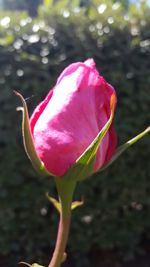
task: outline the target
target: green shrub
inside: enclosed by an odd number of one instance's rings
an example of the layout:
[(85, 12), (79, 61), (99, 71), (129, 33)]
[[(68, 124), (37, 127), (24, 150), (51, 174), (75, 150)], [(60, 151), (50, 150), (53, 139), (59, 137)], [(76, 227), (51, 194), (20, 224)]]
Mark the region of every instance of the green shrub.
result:
[[(0, 218), (0, 251), (5, 263), (12, 267), (20, 260), (35, 261), (47, 265), (55, 240), (58, 217), (52, 206), (48, 202), (45, 196), (45, 192), (49, 191), (51, 195), (56, 196), (56, 191), (54, 186), (53, 179), (41, 179), (34, 171), (24, 152), (21, 136), (21, 115), (16, 112), (16, 108), (20, 103), (13, 93), (14, 89), (19, 91), (26, 97), (30, 113), (38, 102), (45, 97), (49, 89), (53, 87), (58, 76), (65, 66), (75, 61), (82, 61), (89, 57), (93, 57), (101, 74), (117, 89), (118, 103), (115, 122), (119, 138), (119, 144), (123, 143), (149, 125), (150, 89), (150, 13), (149, 9), (144, 7), (138, 11), (135, 7), (131, 7), (129, 13), (124, 15), (122, 7), (115, 8), (108, 3), (106, 10), (101, 14), (96, 9), (96, 1), (95, 5), (81, 8), (73, 6), (65, 6), (54, 5), (49, 12), (42, 5), (39, 10), (39, 16), (33, 20), (24, 13), (1, 13), (0, 34), (0, 84), (1, 88), (0, 105), (1, 109), (0, 118), (0, 203), (1, 207)], [(84, 197), (85, 205), (73, 213), (72, 226), (68, 251), (74, 262), (74, 266), (93, 266), (90, 258), (93, 250), (115, 250), (124, 259), (140, 251), (143, 235), (149, 240), (150, 232), (150, 199), (149, 162), (148, 158), (150, 151), (148, 136), (122, 156), (118, 161), (105, 172), (95, 175), (84, 183), (80, 184), (75, 196), (76, 199)]]

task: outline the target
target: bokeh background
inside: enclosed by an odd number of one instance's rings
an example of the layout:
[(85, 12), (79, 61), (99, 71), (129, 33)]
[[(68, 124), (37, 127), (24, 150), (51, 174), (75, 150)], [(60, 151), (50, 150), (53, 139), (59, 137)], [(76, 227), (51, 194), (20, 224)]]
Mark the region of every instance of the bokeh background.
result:
[[(53, 86), (60, 72), (70, 63), (93, 57), (101, 74), (117, 89), (118, 102), (115, 120), (119, 144), (123, 143), (147, 127), (150, 123), (150, 7), (148, 1), (131, 1), (126, 0), (118, 1), (108, 0), (104, 1), (92, 0), (43, 0), (12, 0), (0, 0), (0, 7), (0, 145), (0, 267), (16, 267), (19, 260), (23, 260), (31, 263), (36, 262), (46, 267), (55, 244), (58, 219), (58, 215), (44, 195), (48, 191), (53, 197), (57, 196), (53, 178), (40, 178), (34, 171), (23, 149), (21, 134), (21, 114), (16, 112), (16, 107), (21, 104), (13, 92), (14, 89), (22, 93), (26, 99), (31, 114), (37, 103), (42, 100)], [(148, 135), (129, 150), (105, 172), (95, 175), (79, 185), (76, 191), (75, 199), (84, 199), (85, 204), (73, 212), (71, 231), (68, 248), (68, 260), (63, 266), (86, 267), (114, 267), (129, 266), (143, 267), (150, 266), (150, 139)]]

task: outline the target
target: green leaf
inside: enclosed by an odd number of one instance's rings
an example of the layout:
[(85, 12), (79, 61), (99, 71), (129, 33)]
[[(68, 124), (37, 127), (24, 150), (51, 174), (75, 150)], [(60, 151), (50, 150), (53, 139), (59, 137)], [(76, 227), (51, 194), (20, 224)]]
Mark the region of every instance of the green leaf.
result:
[(68, 8), (69, 4), (70, 1), (68, 0), (60, 0), (62, 1), (57, 1), (55, 5), (55, 9), (60, 13), (61, 10)]
[(114, 154), (109, 162), (101, 169), (99, 170), (102, 171), (112, 164), (122, 153), (132, 145), (135, 143), (147, 134), (150, 133), (150, 127), (149, 127), (147, 128), (142, 132), (135, 137), (131, 139), (124, 144), (117, 148), (116, 152)]
[(12, 44), (14, 40), (14, 36), (12, 35), (7, 35), (7, 36), (0, 38), (0, 45), (3, 46), (7, 46)]
[(83, 153), (77, 160), (76, 162), (68, 171), (62, 178), (63, 179), (71, 179), (76, 181), (80, 181), (86, 178), (92, 174), (93, 172), (93, 168), (95, 161), (96, 154), (99, 147), (104, 137), (112, 123), (114, 115), (115, 103), (115, 95), (113, 94), (111, 98), (110, 104), (111, 114), (109, 119), (105, 125), (102, 129), (98, 134), (94, 140)]
[(47, 8), (51, 7), (53, 3), (53, 0), (44, 0), (44, 6)]
[(59, 201), (58, 201), (54, 198), (48, 195), (48, 193), (46, 193), (46, 196), (48, 199), (60, 214), (61, 209), (61, 205)]
[(18, 106), (17, 111), (22, 111), (22, 132), (24, 147), (27, 155), (36, 171), (40, 174), (48, 175), (52, 175), (46, 169), (43, 162), (40, 159), (37, 154), (35, 149), (33, 140), (30, 128), (28, 111), (26, 103), (22, 95), (19, 93), (15, 91), (13, 92), (21, 99), (23, 107), (19, 107)]
[(83, 201), (74, 201), (73, 203), (72, 201), (71, 209), (73, 210), (77, 208), (78, 207), (82, 206), (84, 203)]
[[(48, 193), (46, 193), (46, 196), (50, 202), (51, 204), (52, 202), (52, 204), (60, 214), (61, 211), (61, 205), (59, 201), (58, 201), (54, 198), (48, 195)], [(75, 201), (73, 202), (72, 202), (71, 206), (71, 210), (73, 210), (80, 206), (81, 206), (85, 203), (82, 201)]]

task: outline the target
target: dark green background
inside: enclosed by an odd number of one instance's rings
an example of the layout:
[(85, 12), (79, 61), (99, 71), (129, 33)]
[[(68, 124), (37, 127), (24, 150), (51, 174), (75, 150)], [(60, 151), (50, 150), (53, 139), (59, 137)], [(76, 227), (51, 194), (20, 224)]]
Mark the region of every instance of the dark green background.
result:
[[(65, 1), (58, 1), (56, 5), (48, 6), (48, 0), (47, 5), (40, 6), (38, 16), (32, 19), (25, 13), (10, 12), (4, 11), (0, 13), (1, 24), (0, 29), (0, 256), (1, 266), (15, 267), (19, 260), (25, 260), (31, 263), (36, 261), (43, 265), (47, 265), (54, 245), (58, 220), (57, 213), (45, 197), (45, 192), (49, 192), (53, 196), (57, 197), (53, 178), (40, 178), (34, 171), (24, 152), (21, 135), (21, 114), (16, 112), (16, 107), (21, 104), (18, 99), (13, 93), (14, 89), (22, 93), (27, 100), (28, 106), (31, 114), (36, 104), (42, 100), (53, 86), (58, 76), (65, 67), (72, 62), (83, 61), (89, 57), (93, 57), (101, 74), (115, 87), (118, 97), (118, 102), (115, 120), (115, 124), (118, 134), (118, 144), (123, 143), (147, 127), (150, 123), (150, 9), (144, 5), (139, 9), (134, 6), (130, 6), (127, 12), (121, 5), (116, 10), (110, 1), (106, 1), (107, 7), (103, 14), (97, 12), (98, 5), (96, 0), (90, 5), (80, 7), (80, 12), (76, 7), (78, 1), (72, 1), (70, 5)], [(149, 163), (150, 151), (149, 135), (147, 136), (124, 154), (114, 165), (104, 172), (92, 177), (79, 185), (76, 191), (75, 199), (84, 198), (85, 205), (73, 212), (72, 224), (68, 250), (68, 263), (72, 262), (74, 267), (81, 267), (96, 266), (97, 255), (100, 251), (108, 256), (113, 252), (114, 257), (125, 261), (149, 250), (150, 228), (150, 167)], [(7, 24), (6, 16), (10, 17), (10, 23)]]

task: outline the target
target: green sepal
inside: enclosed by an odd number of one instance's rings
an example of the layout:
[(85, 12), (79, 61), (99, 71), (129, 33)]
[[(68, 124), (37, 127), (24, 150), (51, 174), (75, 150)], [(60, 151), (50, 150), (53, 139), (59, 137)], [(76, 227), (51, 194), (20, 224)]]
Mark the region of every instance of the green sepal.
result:
[(101, 169), (99, 170), (102, 171), (111, 165), (122, 153), (132, 145), (135, 143), (147, 134), (150, 133), (150, 127), (149, 127), (147, 128), (142, 132), (133, 138), (128, 141), (124, 144), (120, 146), (116, 149), (116, 151), (109, 162)]
[[(54, 198), (48, 195), (48, 193), (46, 193), (46, 196), (50, 202), (56, 209), (60, 214), (61, 210), (61, 205), (59, 201), (58, 201)], [(71, 206), (71, 210), (73, 210), (80, 206), (84, 204), (84, 202), (82, 201), (75, 201), (73, 202), (72, 202)]]
[(115, 103), (115, 95), (114, 93), (111, 97), (110, 104), (110, 108), (111, 112), (109, 120), (107, 122), (100, 132), (98, 134), (91, 144), (90, 144), (80, 157), (79, 157), (75, 163), (67, 172), (62, 178), (63, 179), (69, 180), (80, 181), (88, 177), (93, 174), (94, 168), (95, 159), (97, 151), (105, 135), (109, 129), (112, 123), (114, 115)]
[(25, 100), (21, 94), (15, 91), (13, 92), (19, 97), (21, 101), (23, 106), (17, 108), (17, 111), (22, 111), (22, 130), (23, 142), (26, 153), (32, 164), (34, 168), (38, 173), (43, 175), (52, 176), (52, 174), (47, 171), (45, 167), (43, 162), (41, 161), (36, 152), (32, 136), (30, 128), (29, 120), (28, 109)]

